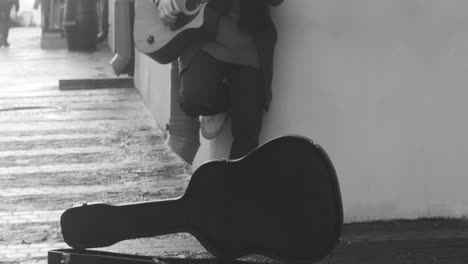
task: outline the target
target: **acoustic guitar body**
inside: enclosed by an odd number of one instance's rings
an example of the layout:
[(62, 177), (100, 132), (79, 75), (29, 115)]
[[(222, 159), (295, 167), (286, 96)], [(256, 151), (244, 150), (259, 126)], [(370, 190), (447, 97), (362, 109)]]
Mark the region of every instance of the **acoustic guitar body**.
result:
[(318, 145), (306, 138), (295, 136), (287, 136), (275, 139), (261, 146), (243, 158), (235, 161), (224, 160), (207, 162), (194, 172), (185, 194), (180, 199), (114, 206), (105, 204), (86, 205), (69, 209), (62, 215), (61, 223), (64, 240), (71, 246), (77, 248), (105, 247), (126, 239), (154, 236), (179, 232), (188, 232), (195, 236), (205, 248), (218, 257), (233, 259), (250, 254), (261, 254), (281, 260), (300, 262), (312, 262), (327, 256), (338, 243), (343, 222), (343, 212), (339, 186), (336, 174), (332, 164), (324, 150)]
[[(201, 37), (201, 28), (204, 24), (205, 20), (205, 10), (207, 3), (201, 3), (193, 10), (188, 11), (179, 15), (176, 22), (171, 25), (165, 25), (159, 17), (157, 8), (151, 0), (137, 0), (135, 6), (134, 39), (137, 50), (147, 55), (160, 64), (165, 64), (170, 63), (176, 60), (187, 46)], [(198, 0), (187, 0), (188, 3), (193, 2)]]

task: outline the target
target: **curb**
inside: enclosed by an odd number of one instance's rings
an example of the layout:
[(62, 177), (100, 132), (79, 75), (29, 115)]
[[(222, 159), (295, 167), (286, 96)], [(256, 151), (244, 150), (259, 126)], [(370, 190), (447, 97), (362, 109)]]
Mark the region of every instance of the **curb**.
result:
[(135, 88), (134, 83), (134, 78), (106, 78), (104, 79), (73, 79), (59, 80), (59, 90), (64, 91), (74, 90), (97, 89), (121, 88)]

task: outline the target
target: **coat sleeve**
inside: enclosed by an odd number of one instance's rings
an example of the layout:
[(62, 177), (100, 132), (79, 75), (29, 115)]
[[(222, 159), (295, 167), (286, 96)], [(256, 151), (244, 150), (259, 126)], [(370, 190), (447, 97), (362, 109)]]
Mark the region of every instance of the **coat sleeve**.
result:
[(275, 6), (277, 6), (281, 4), (284, 0), (268, 0), (270, 5)]

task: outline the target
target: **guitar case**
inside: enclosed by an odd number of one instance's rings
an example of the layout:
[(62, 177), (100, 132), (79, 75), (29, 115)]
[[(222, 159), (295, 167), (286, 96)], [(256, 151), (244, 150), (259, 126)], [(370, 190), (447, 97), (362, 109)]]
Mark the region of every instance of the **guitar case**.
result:
[(59, 249), (55, 250), (48, 251), (48, 264), (162, 264), (158, 259), (154, 257), (123, 254), (113, 253), (101, 251), (82, 250), (70, 249)]
[(61, 221), (62, 234), (66, 243), (74, 249), (65, 251), (58, 250), (49, 252), (49, 264), (58, 264), (64, 257), (70, 259), (69, 263), (81, 264), (98, 263), (102, 259), (123, 258), (134, 262), (127, 263), (151, 263), (152, 257), (134, 257), (126, 255), (85, 251), (90, 248), (107, 247), (124, 240), (183, 232), (192, 234), (210, 252), (218, 258), (232, 260), (251, 254), (258, 254), (282, 261), (298, 263), (310, 263), (325, 258), (337, 245), (341, 236), (343, 221), (343, 209), (338, 179), (331, 161), (323, 148), (308, 138), (297, 136), (285, 136), (269, 141), (239, 160), (216, 160), (205, 163), (194, 172), (184, 195), (178, 199), (121, 205), (116, 206), (102, 203), (84, 205), (68, 209), (62, 214)]

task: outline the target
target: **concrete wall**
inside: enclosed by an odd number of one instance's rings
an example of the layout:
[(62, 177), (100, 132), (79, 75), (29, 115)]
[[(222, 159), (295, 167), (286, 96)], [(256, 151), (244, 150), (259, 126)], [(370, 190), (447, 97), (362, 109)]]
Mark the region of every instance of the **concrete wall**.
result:
[(115, 51), (115, 14), (114, 9), (115, 11), (115, 6), (116, 0), (109, 0), (109, 27), (108, 40), (109, 46), (114, 53)]
[[(465, 163), (468, 159), (468, 124), (466, 120), (468, 106), (465, 102), (468, 93), (468, 0), (289, 0), (273, 12), (280, 38), (277, 48), (274, 84), (274, 98), (270, 112), (265, 115), (264, 129), (261, 138), (262, 142), (277, 136), (294, 133), (304, 135), (314, 139), (326, 149), (335, 164), (340, 180), (347, 222), (362, 220), (427, 217), (434, 216), (459, 217), (468, 214), (468, 168)], [(169, 117), (169, 66), (156, 65), (143, 55), (137, 55), (137, 85), (155, 116), (157, 122), (164, 125)], [(220, 137), (210, 142), (204, 141), (195, 162), (196, 166), (208, 159), (227, 155), (230, 142), (230, 134), (228, 127)]]
[(169, 120), (170, 114), (170, 66), (166, 65), (162, 65), (155, 63), (148, 57), (137, 52), (135, 60), (135, 74), (134, 78), (136, 87), (138, 88), (143, 99), (153, 115), (158, 125), (164, 130)]

